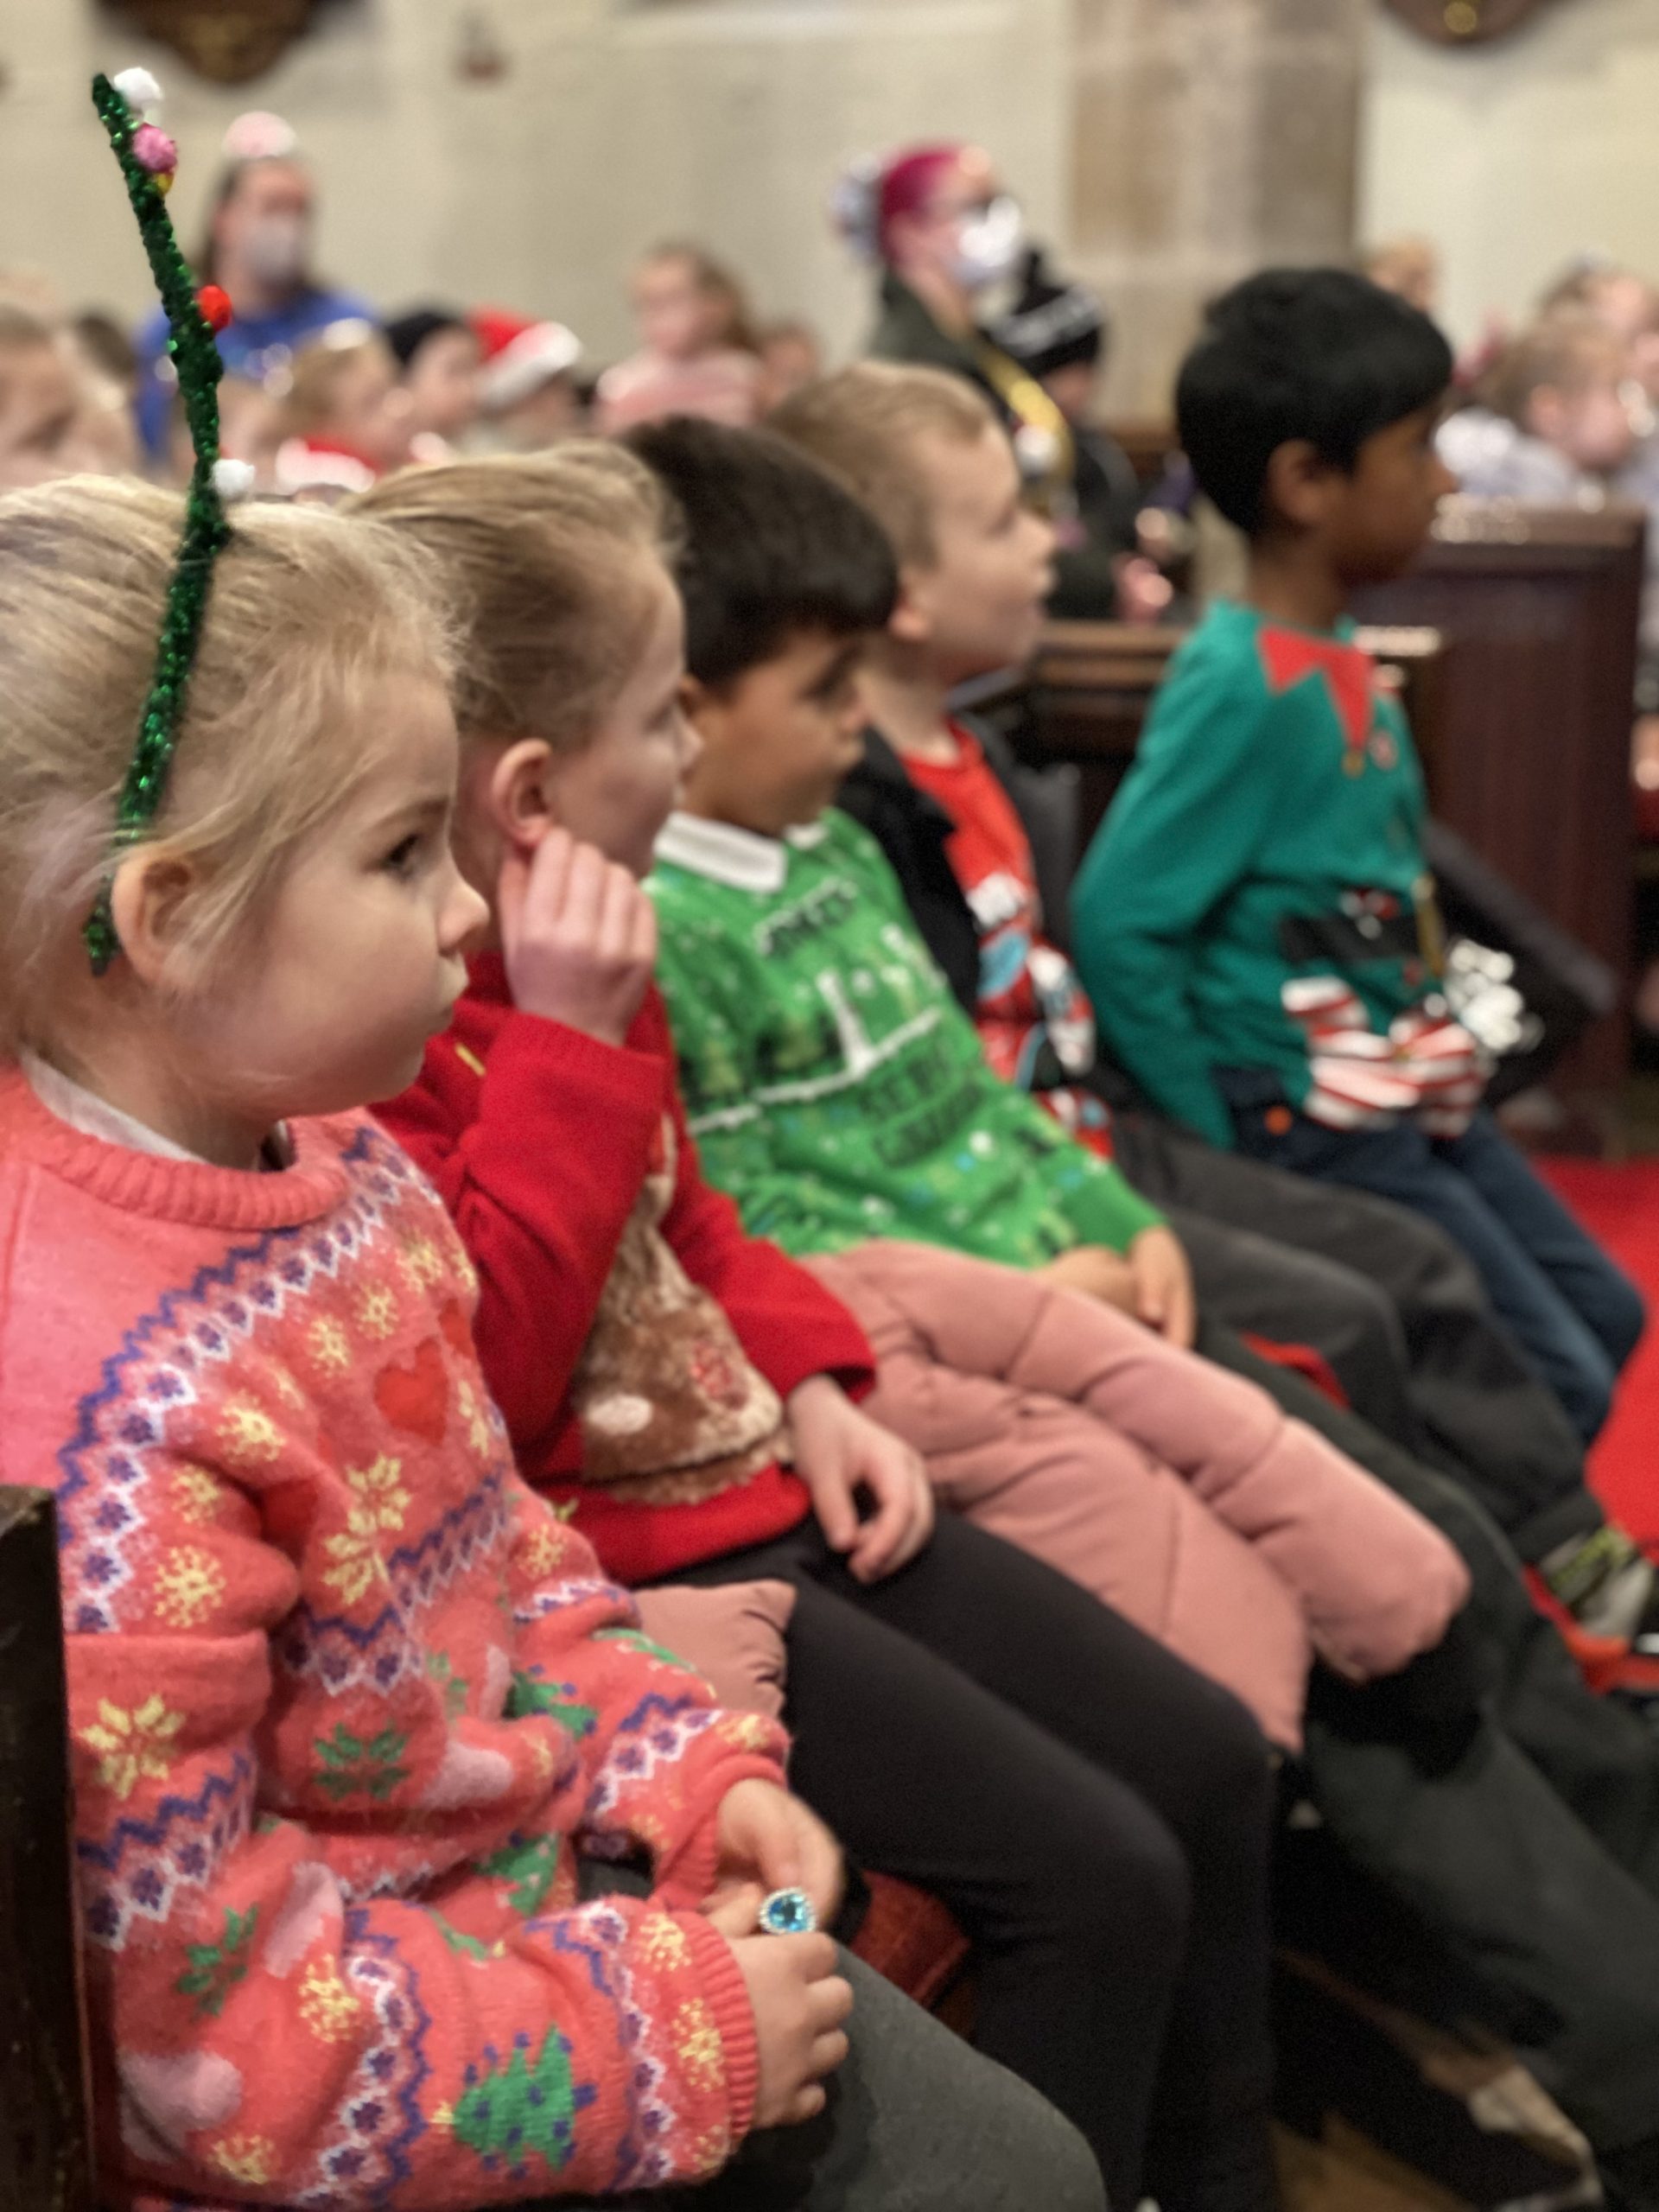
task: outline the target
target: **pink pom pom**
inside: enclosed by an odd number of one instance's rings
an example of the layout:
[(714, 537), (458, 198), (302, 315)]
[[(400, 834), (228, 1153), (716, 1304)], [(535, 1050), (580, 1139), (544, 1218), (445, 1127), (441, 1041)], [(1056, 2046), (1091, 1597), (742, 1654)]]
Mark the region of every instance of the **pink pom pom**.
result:
[(169, 174), (176, 169), (178, 158), (177, 146), (170, 136), (155, 125), (144, 123), (134, 131), (130, 143), (133, 156), (143, 168), (153, 175)]

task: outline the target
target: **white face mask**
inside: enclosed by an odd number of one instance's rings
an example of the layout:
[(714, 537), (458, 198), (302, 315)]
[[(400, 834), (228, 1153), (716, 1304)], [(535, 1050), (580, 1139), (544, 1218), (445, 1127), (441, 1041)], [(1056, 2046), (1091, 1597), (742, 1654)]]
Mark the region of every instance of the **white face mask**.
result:
[(1009, 194), (1001, 194), (982, 208), (964, 218), (958, 226), (952, 270), (958, 283), (969, 293), (984, 289), (1012, 275), (1025, 245), (1023, 219), (1018, 204)]
[(295, 283), (304, 272), (308, 243), (308, 226), (302, 216), (273, 213), (250, 225), (244, 239), (242, 251), (254, 276), (263, 283), (277, 285)]

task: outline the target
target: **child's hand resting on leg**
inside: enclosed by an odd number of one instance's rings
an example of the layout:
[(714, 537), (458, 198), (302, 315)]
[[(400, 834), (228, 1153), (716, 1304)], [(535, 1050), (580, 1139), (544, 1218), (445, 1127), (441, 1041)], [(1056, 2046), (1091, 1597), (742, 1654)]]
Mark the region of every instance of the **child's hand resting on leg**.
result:
[(1046, 1280), (1095, 1298), (1142, 1322), (1179, 1349), (1191, 1350), (1196, 1333), (1196, 1303), (1188, 1262), (1179, 1242), (1169, 1229), (1154, 1226), (1135, 1237), (1126, 1256), (1098, 1246), (1080, 1246), (1055, 1258), (1037, 1270)]
[[(918, 1553), (930, 1539), (934, 1523), (934, 1501), (923, 1462), (910, 1446), (863, 1414), (830, 1377), (820, 1374), (798, 1385), (787, 1400), (796, 1471), (808, 1486), (821, 1529), (830, 1548), (845, 1554), (849, 1570), (861, 1582), (875, 1581), (897, 1570)], [(861, 1521), (857, 1495), (868, 1492), (876, 1510)]]
[(849, 2044), (843, 2026), (853, 2008), (852, 1986), (836, 1972), (836, 1953), (830, 1936), (820, 1933), (785, 1936), (756, 1934), (728, 1940), (745, 1982), (755, 2024), (759, 2078), (752, 2126), (756, 2129), (800, 2124), (816, 2116), (823, 2107), (826, 2094), (823, 2082), (846, 2058)]
[(629, 870), (555, 826), (530, 854), (510, 846), (502, 861), (498, 885), (498, 906), (505, 963), (516, 1007), (620, 1046), (641, 1004), (653, 969), (658, 944), (655, 909)]
[(804, 1804), (773, 1783), (751, 1777), (727, 1791), (715, 1817), (719, 1855), (715, 1885), (702, 1910), (730, 1944), (745, 1981), (755, 2021), (760, 2071), (754, 2127), (795, 2124), (813, 2117), (824, 2102), (822, 2079), (842, 2063), (849, 2047), (842, 2026), (853, 2008), (851, 1986), (836, 1973), (834, 1943), (823, 1933), (781, 1937), (757, 1932), (760, 1904), (772, 1891), (795, 1886), (805, 1891), (823, 1927), (839, 1905), (842, 1885), (841, 1853), (835, 1839)]

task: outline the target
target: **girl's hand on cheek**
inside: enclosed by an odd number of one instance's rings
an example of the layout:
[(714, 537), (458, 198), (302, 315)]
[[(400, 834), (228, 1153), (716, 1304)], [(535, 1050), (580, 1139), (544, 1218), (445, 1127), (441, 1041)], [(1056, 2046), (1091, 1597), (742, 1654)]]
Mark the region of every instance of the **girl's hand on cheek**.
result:
[(498, 906), (505, 963), (515, 1005), (521, 1010), (556, 1021), (612, 1045), (621, 1046), (640, 1007), (654, 968), (658, 944), (655, 909), (628, 869), (556, 826), (530, 854), (510, 847), (500, 868)]

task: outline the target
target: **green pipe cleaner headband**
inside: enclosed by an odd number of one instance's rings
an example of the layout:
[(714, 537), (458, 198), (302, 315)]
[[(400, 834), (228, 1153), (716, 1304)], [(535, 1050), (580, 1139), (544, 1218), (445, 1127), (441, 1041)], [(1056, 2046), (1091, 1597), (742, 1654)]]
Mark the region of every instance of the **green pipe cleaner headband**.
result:
[[(160, 87), (147, 71), (132, 68), (111, 81), (101, 73), (92, 79), (92, 99), (116, 156), (169, 327), (166, 349), (175, 367), (194, 453), (182, 537), (168, 591), (154, 671), (132, 759), (117, 801), (115, 852), (142, 840), (162, 803), (211, 585), (213, 563), (232, 536), (226, 507), (251, 490), (252, 470), (241, 462), (219, 461), (218, 391), (221, 369), (214, 334), (231, 320), (230, 302), (216, 285), (197, 289), (164, 206), (176, 169), (177, 147), (152, 119), (160, 104)], [(120, 949), (111, 906), (113, 862), (82, 932), (94, 975), (105, 974)]]

